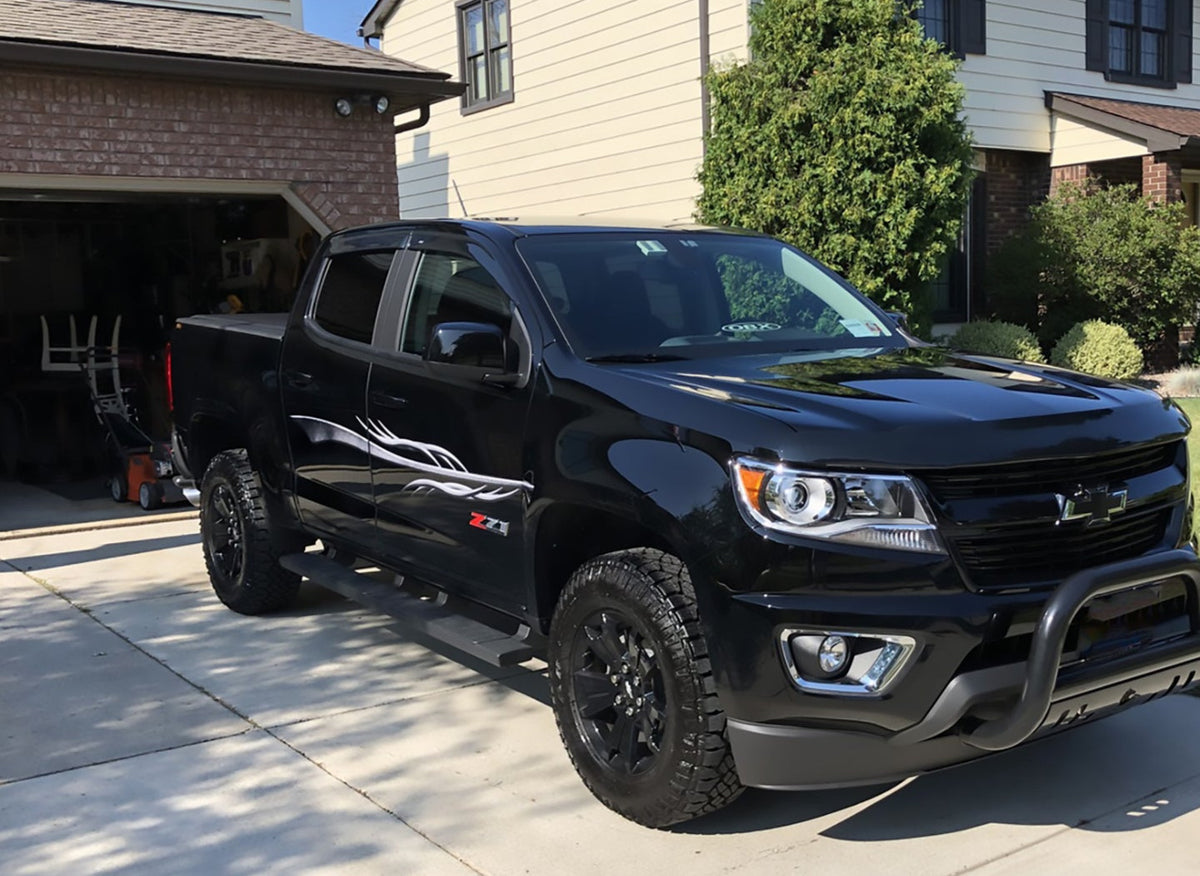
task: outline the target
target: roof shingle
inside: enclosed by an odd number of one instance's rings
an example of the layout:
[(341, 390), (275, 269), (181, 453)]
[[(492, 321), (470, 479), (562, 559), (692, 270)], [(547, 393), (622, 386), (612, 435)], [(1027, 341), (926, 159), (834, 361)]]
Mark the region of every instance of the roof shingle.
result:
[(1200, 137), (1200, 109), (1170, 106), (1057, 92), (1055, 96), (1083, 106), (1184, 137)]
[(367, 73), (425, 75), (445, 80), (446, 74), (364, 48), (358, 48), (294, 29), (273, 21), (240, 15), (123, 3), (109, 0), (0, 0), (0, 41), (127, 51), (137, 53), (303, 68), (314, 68)]

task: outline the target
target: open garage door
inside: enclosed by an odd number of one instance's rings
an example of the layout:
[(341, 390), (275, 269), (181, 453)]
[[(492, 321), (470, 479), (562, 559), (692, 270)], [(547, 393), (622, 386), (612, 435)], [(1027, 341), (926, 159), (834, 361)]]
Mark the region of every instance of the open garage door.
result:
[(63, 491), (94, 489), (113, 470), (112, 436), (96, 415), (95, 393), (120, 392), (134, 425), (155, 440), (167, 440), (170, 428), (165, 386), (164, 349), (174, 318), (201, 312), (287, 310), (318, 236), (311, 223), (279, 195), (198, 193), (110, 192), (0, 188), (0, 476), (41, 484), (80, 484)]

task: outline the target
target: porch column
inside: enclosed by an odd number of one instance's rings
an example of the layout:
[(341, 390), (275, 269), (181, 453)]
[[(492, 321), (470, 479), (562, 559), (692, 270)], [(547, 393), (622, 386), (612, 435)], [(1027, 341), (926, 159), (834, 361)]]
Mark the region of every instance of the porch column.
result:
[(1178, 151), (1153, 153), (1142, 157), (1142, 189), (1143, 195), (1157, 201), (1174, 202), (1182, 200), (1183, 194), (1181, 173), (1182, 169), (1180, 156)]

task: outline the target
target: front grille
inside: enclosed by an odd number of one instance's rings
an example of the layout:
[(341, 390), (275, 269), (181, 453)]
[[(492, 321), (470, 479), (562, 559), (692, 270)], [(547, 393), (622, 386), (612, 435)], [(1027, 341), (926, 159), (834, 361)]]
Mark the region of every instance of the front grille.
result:
[(937, 500), (944, 502), (959, 499), (994, 497), (1044, 492), (1049, 485), (1054, 490), (1079, 484), (1116, 483), (1163, 469), (1176, 462), (1182, 442), (1172, 442), (1152, 446), (1074, 459), (1043, 460), (982, 467), (968, 467), (921, 473), (921, 478)]
[(1158, 506), (1122, 514), (1103, 526), (1087, 526), (1081, 521), (1056, 525), (1045, 523), (1023, 523), (998, 526), (971, 534), (957, 535), (951, 542), (975, 586), (982, 589), (1031, 586), (1059, 580), (1081, 569), (1135, 557), (1157, 546), (1164, 539), (1172, 508)]
[[(1082, 569), (1135, 557), (1163, 545), (1175, 506), (1186, 497), (1185, 448), (1181, 440), (1089, 456), (937, 470), (916, 473), (933, 499), (942, 530), (971, 587), (982, 590), (1049, 586)], [(1092, 489), (1101, 485), (1128, 490), (1126, 510), (1113, 513), (1111, 521), (1088, 526), (1088, 520), (1059, 521), (1063, 498), (1081, 488)], [(1014, 509), (1023, 508), (1030, 517), (1014, 521)]]

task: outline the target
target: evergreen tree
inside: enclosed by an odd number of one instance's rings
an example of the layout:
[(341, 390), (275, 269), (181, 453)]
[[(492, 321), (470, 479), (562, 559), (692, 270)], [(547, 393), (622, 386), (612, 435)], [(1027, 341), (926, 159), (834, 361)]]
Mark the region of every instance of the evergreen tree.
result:
[(934, 41), (925, 38), (907, 3), (894, 0), (766, 0), (752, 9), (751, 61), (711, 72), (712, 126), (699, 178), (703, 188), (697, 215), (704, 222), (750, 228), (773, 234), (809, 252), (838, 271), (885, 308), (907, 311), (918, 329), (927, 324), (931, 307), (924, 290), (938, 274), (959, 232), (970, 185), (971, 142), (961, 115), (964, 90), (954, 77), (959, 63)]

